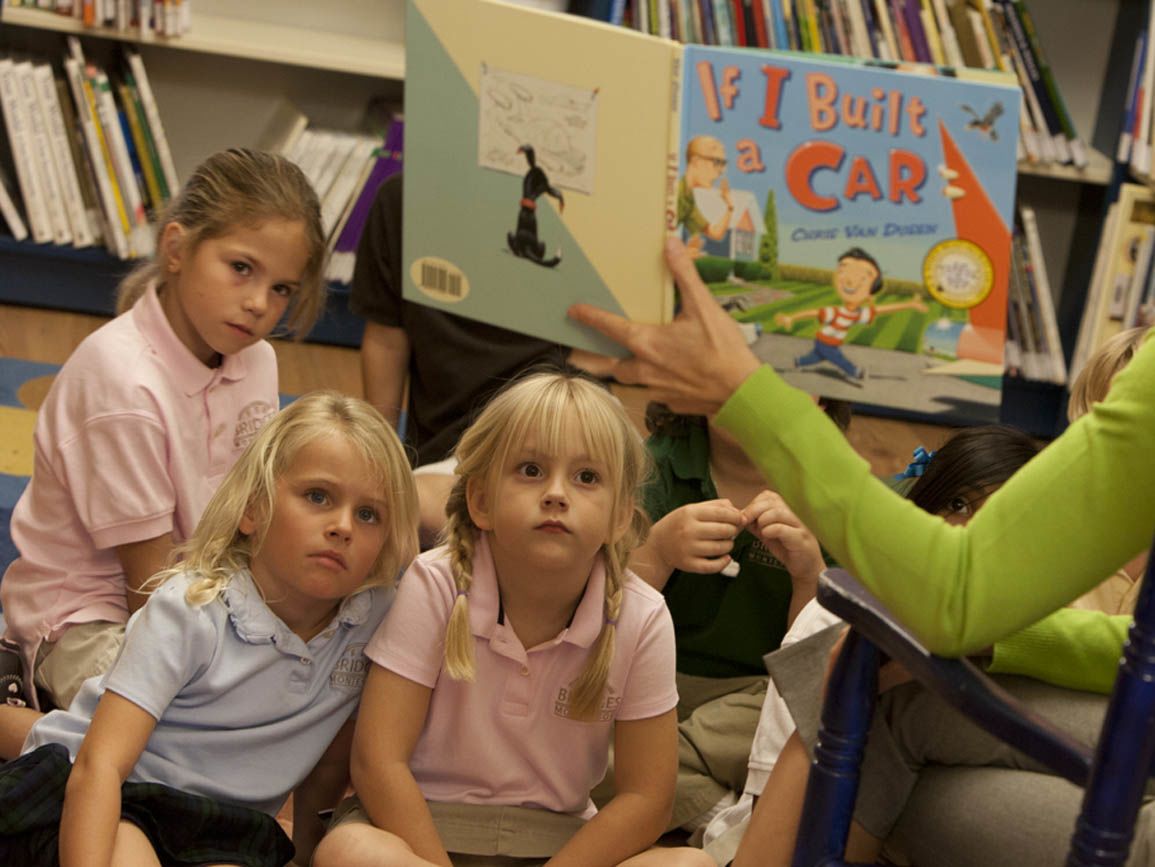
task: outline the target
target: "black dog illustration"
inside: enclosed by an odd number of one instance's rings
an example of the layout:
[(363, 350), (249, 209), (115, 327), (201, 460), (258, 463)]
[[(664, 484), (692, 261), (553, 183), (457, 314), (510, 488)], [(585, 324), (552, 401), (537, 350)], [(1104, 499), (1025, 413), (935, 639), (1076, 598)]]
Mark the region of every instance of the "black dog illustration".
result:
[(544, 259), (545, 243), (539, 240), (536, 214), (537, 200), (542, 194), (548, 194), (557, 200), (559, 211), (564, 211), (564, 197), (560, 191), (552, 187), (544, 170), (537, 166), (534, 148), (530, 145), (522, 145), (517, 152), (525, 155), (529, 168), (524, 178), (516, 231), (507, 233), (507, 240), (510, 251), (515, 255), (529, 260), (544, 267), (554, 268), (561, 260), (560, 248), (556, 255), (549, 259)]

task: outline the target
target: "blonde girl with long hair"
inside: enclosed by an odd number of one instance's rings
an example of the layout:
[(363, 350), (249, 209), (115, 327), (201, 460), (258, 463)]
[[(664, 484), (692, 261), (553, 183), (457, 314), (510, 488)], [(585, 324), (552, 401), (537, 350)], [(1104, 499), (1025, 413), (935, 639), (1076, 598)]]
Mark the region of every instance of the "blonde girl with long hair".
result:
[(298, 399), (266, 425), (222, 482), (191, 539), (179, 550), (184, 559), (150, 581), (150, 599), (130, 620), (122, 653), (108, 675), (86, 681), (69, 711), (53, 711), (34, 725), (22, 757), (0, 767), (0, 864), (43, 865), (80, 865), (231, 864), (278, 867), (293, 858), (293, 847), (273, 817), (292, 791), (297, 864), (306, 864), (322, 831), (317, 811), (334, 807), (347, 785), (352, 723), (367, 668), (363, 650), (391, 602), (396, 577), (416, 552), (416, 493), (403, 448), (381, 414), (362, 401), (332, 392), (316, 392)]
[[(661, 596), (627, 570), (628, 556), (649, 529), (637, 495), (649, 464), (640, 438), (619, 403), (597, 382), (571, 374), (537, 373), (519, 380), (495, 397), (456, 446), (458, 480), (449, 500), (446, 545), (419, 556), (400, 582), (396, 605), (365, 651), (372, 663), (354, 741), (351, 771), (358, 797), (344, 803), (314, 858), (315, 867), (378, 865), (580, 865), (584, 867), (712, 864), (698, 849), (648, 850), (664, 829), (672, 806), (677, 761), (673, 630)], [(599, 812), (588, 794), (606, 771), (611, 737), (615, 748), (617, 796)]]
[[(324, 240), (317, 197), (302, 172), (283, 157), (249, 150), (231, 150), (209, 157), (192, 174), (158, 222), (155, 258), (138, 266), (119, 287), (118, 316), (85, 339), (60, 370), (39, 411), (34, 433), (34, 477), (12, 513), (12, 535), (20, 554), (0, 581), (0, 599), (7, 625), (3, 645), (16, 654), (0, 653), (0, 674), (15, 674), (7, 699), (66, 708), (85, 679), (106, 670), (117, 655), (126, 619), (146, 601), (139, 587), (165, 564), (173, 547), (188, 538), (219, 482), (279, 403), (276, 357), (265, 339), (282, 320), (290, 333), (307, 334), (323, 305)], [(10, 758), (20, 749), (28, 716), (0, 715), (0, 758)]]

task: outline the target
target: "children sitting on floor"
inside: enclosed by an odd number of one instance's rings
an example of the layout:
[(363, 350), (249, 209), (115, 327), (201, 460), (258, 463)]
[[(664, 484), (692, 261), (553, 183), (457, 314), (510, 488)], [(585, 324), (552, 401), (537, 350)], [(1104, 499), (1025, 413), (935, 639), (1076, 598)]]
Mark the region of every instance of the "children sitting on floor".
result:
[[(229, 150), (210, 157), (194, 171), (158, 223), (157, 255), (127, 276), (119, 289), (118, 316), (84, 340), (60, 370), (36, 418), (34, 476), (13, 511), (11, 534), (19, 553), (0, 583), (0, 598), (6, 623), (4, 646), (21, 656), (21, 680), (4, 699), (65, 708), (87, 677), (104, 672), (117, 656), (128, 616), (145, 603), (140, 587), (168, 562), (173, 547), (190, 537), (207, 502), (240, 453), (279, 406), (276, 357), (265, 339), (284, 317), (290, 330), (307, 334), (324, 304), (325, 290), (321, 278), (325, 247), (317, 198), (304, 174), (286, 158), (248, 150)], [(15, 756), (27, 730), (0, 716), (0, 758)]]
[(78, 867), (96, 864), (236, 864), (282, 867), (295, 851), (274, 817), (290, 793), (294, 794), (293, 838), (300, 864), (306, 864), (323, 830), (317, 811), (335, 806), (347, 786), (353, 712), (357, 708), (366, 667), (363, 650), (392, 600), (394, 577), (416, 552), (416, 491), (402, 446), (381, 415), (364, 402), (327, 391), (301, 397), (264, 426), (220, 485), (190, 540), (179, 551), (184, 560), (149, 581), (147, 603), (130, 619), (122, 652), (108, 675), (87, 679), (70, 709), (53, 711), (34, 724), (21, 758), (0, 766), (0, 864), (56, 865)]
[[(365, 651), (372, 662), (354, 741), (351, 771), (358, 798), (343, 806), (315, 856), (315, 867), (386, 865), (570, 864), (584, 867), (710, 865), (707, 856), (695, 849), (650, 849), (668, 823), (677, 772), (673, 628), (660, 595), (627, 570), (630, 554), (649, 528), (637, 496), (648, 467), (644, 446), (621, 406), (599, 383), (556, 372), (525, 377), (494, 398), (456, 446), (458, 481), (450, 499), (446, 546), (420, 555), (400, 582), (396, 604)], [(611, 737), (615, 745), (617, 794), (598, 811), (589, 791), (605, 772)]]

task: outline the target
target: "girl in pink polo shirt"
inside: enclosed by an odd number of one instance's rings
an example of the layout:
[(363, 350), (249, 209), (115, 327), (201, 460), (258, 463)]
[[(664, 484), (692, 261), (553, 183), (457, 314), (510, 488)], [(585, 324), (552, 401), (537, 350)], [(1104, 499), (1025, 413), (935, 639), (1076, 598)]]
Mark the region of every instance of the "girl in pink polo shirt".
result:
[[(125, 620), (146, 601), (138, 588), (167, 563), (173, 546), (190, 537), (207, 502), (244, 447), (279, 406), (276, 358), (265, 338), (284, 317), (289, 330), (307, 334), (323, 305), (322, 269), (325, 246), (317, 197), (300, 169), (282, 157), (245, 149), (216, 153), (195, 170), (158, 224), (155, 259), (136, 268), (119, 287), (118, 316), (84, 340), (63, 366), (37, 415), (33, 478), (14, 510), (10, 529), (19, 554), (0, 582), (0, 600), (7, 626), (4, 643), (21, 656), (22, 680), (3, 699), (67, 707), (82, 681), (109, 668), (122, 642)], [(20, 748), (27, 725), (0, 707), (0, 757), (11, 757)]]
[[(618, 401), (591, 379), (543, 372), (522, 379), (495, 397), (456, 447), (458, 481), (447, 505), (447, 545), (420, 556), (402, 578), (394, 606), (365, 651), (372, 662), (354, 740), (351, 770), (358, 797), (345, 803), (315, 855), (315, 867), (385, 865), (529, 865), (704, 867), (714, 862), (695, 849), (650, 849), (670, 819), (677, 767), (673, 627), (661, 595), (626, 569), (631, 550), (646, 536), (648, 520), (639, 506), (638, 489), (649, 467), (644, 446)], [(615, 750), (616, 796), (598, 812), (588, 794), (605, 774), (611, 739)]]

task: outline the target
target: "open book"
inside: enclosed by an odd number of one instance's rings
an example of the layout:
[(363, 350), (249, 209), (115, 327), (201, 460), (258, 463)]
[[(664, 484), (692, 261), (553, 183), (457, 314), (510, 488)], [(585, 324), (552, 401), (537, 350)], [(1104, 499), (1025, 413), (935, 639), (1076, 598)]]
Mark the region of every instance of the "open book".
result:
[(1009, 278), (1020, 92), (1011, 78), (999, 74), (761, 50), (688, 46), (579, 18), (539, 12), (488, 0), (467, 4), (411, 0), (407, 16), (407, 125), (404, 257), (406, 298), (569, 345), (607, 351), (606, 342), (565, 318), (568, 305), (583, 300), (643, 321), (667, 321), (673, 314), (673, 290), (662, 260), (663, 239), (673, 231), (692, 247), (703, 279), (738, 321), (758, 355), (806, 391), (932, 415), (993, 419), (999, 406)]

